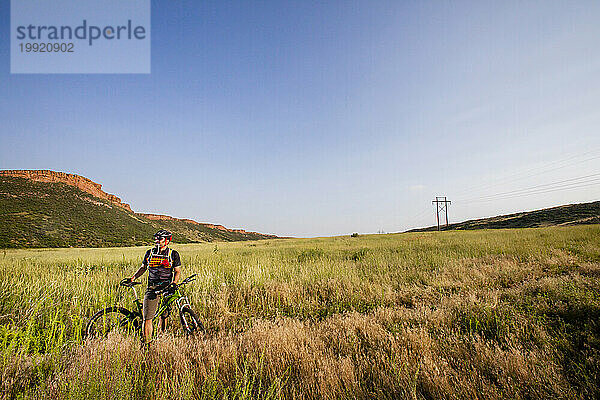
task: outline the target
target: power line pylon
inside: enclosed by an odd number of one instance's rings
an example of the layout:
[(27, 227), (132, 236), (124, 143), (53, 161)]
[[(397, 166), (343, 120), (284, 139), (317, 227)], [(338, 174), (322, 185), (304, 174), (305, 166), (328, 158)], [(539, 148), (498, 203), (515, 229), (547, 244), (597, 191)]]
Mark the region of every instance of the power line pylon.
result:
[(439, 214), (441, 211), (445, 211), (446, 227), (448, 226), (448, 205), (451, 204), (451, 201), (448, 201), (446, 197), (440, 197), (436, 196), (436, 198), (432, 203), (432, 204), (436, 204), (436, 211), (437, 229), (439, 232), (440, 228)]

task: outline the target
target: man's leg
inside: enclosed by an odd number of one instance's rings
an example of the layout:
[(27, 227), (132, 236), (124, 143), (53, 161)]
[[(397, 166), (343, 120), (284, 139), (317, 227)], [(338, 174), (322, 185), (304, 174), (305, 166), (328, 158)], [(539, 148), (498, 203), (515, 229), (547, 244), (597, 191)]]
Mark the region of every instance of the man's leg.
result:
[(164, 332), (166, 329), (167, 323), (167, 319), (170, 315), (172, 307), (170, 306), (168, 306), (164, 313), (161, 315), (160, 322), (160, 326), (161, 332)]
[(153, 328), (153, 323), (152, 319), (150, 319), (144, 321), (144, 328), (143, 326), (144, 332), (144, 337), (145, 343), (149, 343), (150, 342), (152, 338)]
[(153, 326), (153, 319), (156, 313), (158, 306), (159, 300), (158, 296), (154, 292), (153, 287), (147, 290), (145, 295), (143, 303), (143, 316), (144, 324), (143, 328), (144, 340), (147, 344), (152, 340)]

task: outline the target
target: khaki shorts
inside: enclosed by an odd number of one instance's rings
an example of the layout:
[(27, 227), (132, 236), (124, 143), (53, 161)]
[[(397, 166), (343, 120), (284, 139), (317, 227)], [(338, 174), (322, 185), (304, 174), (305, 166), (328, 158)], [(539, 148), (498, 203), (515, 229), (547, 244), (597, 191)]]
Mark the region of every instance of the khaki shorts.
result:
[[(156, 286), (149, 286), (146, 291), (143, 302), (143, 320), (152, 320), (155, 316), (159, 306), (160, 298), (154, 291), (156, 288)], [(168, 318), (170, 309), (166, 311), (160, 318)]]

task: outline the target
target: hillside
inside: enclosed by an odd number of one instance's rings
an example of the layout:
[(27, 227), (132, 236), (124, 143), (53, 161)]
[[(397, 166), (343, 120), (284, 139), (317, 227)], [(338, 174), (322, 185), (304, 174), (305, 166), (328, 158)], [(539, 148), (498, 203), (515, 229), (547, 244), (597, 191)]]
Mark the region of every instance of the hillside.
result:
[[(559, 226), (589, 224), (596, 224), (600, 223), (600, 201), (586, 203), (572, 204), (537, 210), (472, 220), (447, 225), (449, 227), (441, 226), (440, 230), (461, 230), (484, 229), (521, 228), (527, 228), (551, 226)], [(413, 229), (407, 232), (418, 232), (433, 231), (437, 230), (437, 225), (425, 228)]]
[(173, 242), (182, 243), (224, 241), (254, 240), (277, 237), (241, 230), (228, 229), (220, 225), (198, 223), (192, 220), (152, 214), (141, 214), (133, 212), (128, 204), (122, 203), (119, 197), (103, 192), (100, 185), (86, 178), (71, 174), (57, 173), (50, 171), (0, 171), (0, 223), (3, 228), (0, 232), (0, 248), (45, 247), (106, 247), (144, 245), (151, 244), (152, 234), (161, 228), (171, 230), (174, 234)]

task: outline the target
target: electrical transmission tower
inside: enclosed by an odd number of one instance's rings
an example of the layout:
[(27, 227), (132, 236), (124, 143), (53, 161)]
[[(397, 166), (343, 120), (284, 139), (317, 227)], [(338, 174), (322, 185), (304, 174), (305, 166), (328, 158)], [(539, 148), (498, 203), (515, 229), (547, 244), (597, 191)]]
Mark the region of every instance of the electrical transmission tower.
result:
[(436, 211), (437, 229), (439, 232), (440, 228), (440, 220), (439, 215), (441, 211), (445, 211), (446, 228), (448, 225), (448, 205), (451, 204), (451, 201), (448, 201), (445, 196), (443, 197), (437, 197), (436, 195), (436, 199), (431, 203), (436, 205)]

